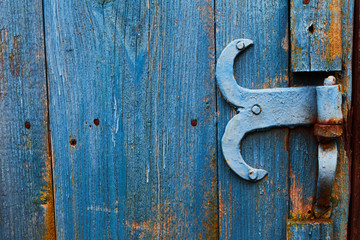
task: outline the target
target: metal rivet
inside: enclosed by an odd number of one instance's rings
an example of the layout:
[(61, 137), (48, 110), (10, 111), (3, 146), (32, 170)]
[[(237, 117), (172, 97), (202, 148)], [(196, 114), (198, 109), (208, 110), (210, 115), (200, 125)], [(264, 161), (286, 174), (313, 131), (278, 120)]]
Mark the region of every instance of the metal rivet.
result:
[(261, 112), (262, 111), (259, 105), (255, 105), (252, 107), (252, 111), (255, 115), (259, 115)]
[(236, 46), (238, 50), (241, 50), (245, 49), (245, 44), (241, 41), (239, 41)]
[(256, 180), (257, 178), (257, 172), (255, 170), (251, 170), (249, 173), (249, 178), (252, 180)]
[(331, 86), (336, 84), (336, 78), (334, 76), (331, 76), (327, 77), (324, 81), (324, 86)]

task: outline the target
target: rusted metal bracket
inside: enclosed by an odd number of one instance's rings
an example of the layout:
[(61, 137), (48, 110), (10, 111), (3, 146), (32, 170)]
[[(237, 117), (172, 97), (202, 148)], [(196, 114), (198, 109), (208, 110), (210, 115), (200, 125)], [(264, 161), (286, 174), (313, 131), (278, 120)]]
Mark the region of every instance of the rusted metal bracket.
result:
[(226, 127), (224, 135), (222, 139), (222, 148), (225, 159), (230, 168), (243, 179), (254, 182), (261, 180), (267, 175), (267, 171), (249, 166), (244, 160), (241, 154), (240, 146), (243, 138), (247, 133), (257, 130), (263, 130), (273, 127), (307, 125), (316, 124), (315, 129), (315, 133), (319, 140), (319, 167), (317, 209), (320, 215), (329, 208), (330, 199), (336, 166), (337, 154), (337, 148), (335, 138), (340, 136), (342, 132), (342, 121), (343, 117), (341, 109), (342, 98), (341, 97), (341, 85), (335, 85), (335, 78), (330, 77), (325, 80), (324, 86), (314, 87), (315, 86), (283, 88), (263, 89), (247, 89), (238, 85), (234, 77), (233, 68), (235, 57), (253, 43), (250, 39), (238, 39), (233, 41), (224, 49), (219, 58), (217, 63), (216, 72), (217, 83), (222, 94), (226, 101), (236, 108), (237, 114), (229, 122)]
[(338, 154), (336, 139), (342, 135), (343, 131), (343, 117), (341, 108), (342, 100), (340, 89), (340, 85), (336, 85), (336, 79), (331, 76), (324, 80), (324, 87), (317, 87), (317, 117), (318, 115), (317, 123), (314, 127), (314, 133), (317, 138), (319, 143), (318, 150), (318, 169), (317, 196), (317, 200), (315, 208), (315, 215), (317, 218), (324, 217), (329, 217), (331, 208), (331, 204), (330, 199), (333, 187), (337, 162)]

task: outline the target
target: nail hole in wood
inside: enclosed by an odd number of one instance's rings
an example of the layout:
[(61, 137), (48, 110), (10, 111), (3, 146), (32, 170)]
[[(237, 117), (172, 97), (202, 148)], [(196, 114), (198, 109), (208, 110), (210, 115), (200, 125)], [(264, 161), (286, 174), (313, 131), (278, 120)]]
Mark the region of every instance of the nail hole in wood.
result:
[(198, 126), (197, 125), (197, 121), (198, 120), (195, 119), (191, 120), (191, 125), (194, 127)]
[(308, 27), (308, 31), (312, 34), (314, 33), (315, 28), (313, 24), (312, 24)]
[(100, 122), (99, 119), (94, 119), (94, 123), (97, 127), (98, 126)]
[(77, 143), (76, 139), (71, 139), (70, 141), (70, 145), (74, 147), (75, 145), (76, 147)]

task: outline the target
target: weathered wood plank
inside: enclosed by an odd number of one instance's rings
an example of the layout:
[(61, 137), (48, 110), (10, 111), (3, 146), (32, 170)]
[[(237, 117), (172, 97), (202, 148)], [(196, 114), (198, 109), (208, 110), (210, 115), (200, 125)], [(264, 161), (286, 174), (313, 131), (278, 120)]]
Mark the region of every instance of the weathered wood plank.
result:
[(341, 1), (341, 9), (342, 19), (341, 23), (342, 28), (341, 39), (343, 52), (342, 53), (342, 58), (343, 70), (337, 77), (338, 81), (342, 83), (343, 91), (343, 97), (344, 101), (343, 106), (343, 111), (346, 118), (344, 125), (346, 132), (338, 147), (339, 151), (339, 155), (337, 169), (335, 177), (334, 193), (332, 201), (334, 205), (332, 213), (334, 221), (334, 239), (341, 239), (343, 240), (347, 239), (350, 196), (350, 141), (351, 131), (348, 126), (349, 122), (349, 118), (352, 100), (352, 55), (353, 33), (354, 4), (354, 0)]
[[(290, 217), (296, 220), (309, 218), (313, 217), (314, 206), (316, 199), (316, 188), (317, 180), (316, 176), (317, 172), (317, 151), (314, 145), (315, 143), (311, 128), (298, 128), (291, 131), (290, 138), (290, 167)], [(330, 218), (334, 220), (334, 234), (333, 239), (347, 239), (347, 229), (350, 185), (349, 180), (349, 135), (349, 131), (338, 143), (339, 154), (333, 194), (331, 200), (333, 207)], [(341, 1), (338, 6), (341, 10), (341, 40), (342, 50), (341, 54), (342, 70), (335, 75), (339, 83), (341, 83), (343, 88), (343, 108), (345, 119), (345, 124), (344, 128), (348, 130), (348, 123), (347, 119), (351, 104), (351, 86), (352, 73), (351, 69), (352, 61), (352, 35), (353, 7), (354, 1)], [(315, 85), (323, 84), (324, 78), (328, 76), (328, 73), (293, 73), (290, 80), (292, 86), (316, 84)], [(328, 28), (335, 28), (336, 26), (330, 26)], [(335, 25), (338, 23), (330, 23)]]
[(341, 0), (291, 0), (290, 20), (291, 44), (291, 64), (293, 72), (326, 71), (338, 71), (342, 70), (342, 55), (341, 32)]
[(317, 155), (318, 144), (314, 136), (312, 127), (310, 128), (301, 127), (290, 130), (289, 143), (290, 167), (289, 176), (290, 180), (289, 193), (290, 198), (289, 213), (289, 218), (298, 220), (305, 219), (311, 219), (314, 215), (314, 210), (316, 199), (317, 169), (318, 164)]
[(0, 1), (0, 180), (0, 239), (54, 239), (54, 209), (52, 191), (51, 161), (48, 146), (48, 134), (47, 127), (48, 121), (44, 40), (43, 27), (42, 1), (36, 0), (25, 1), (17, 0)]
[(334, 239), (333, 236), (333, 220), (311, 220), (307, 221), (288, 221), (288, 225), (287, 240), (327, 240)]
[[(218, 153), (219, 159), (219, 167), (220, 235), (220, 239), (286, 239), (286, 222), (288, 211), (288, 165), (289, 161), (287, 149), (288, 129), (274, 129), (270, 131), (250, 134), (242, 143), (242, 154), (249, 165), (268, 170), (270, 175), (258, 183), (250, 183), (243, 180), (230, 170), (225, 161), (220, 148)], [(234, 67), (238, 82), (242, 87), (254, 88), (288, 87), (288, 74), (289, 50), (288, 41), (288, 14), (289, 6), (286, 1), (274, 1), (248, 0), (244, 1), (232, 0), (216, 0), (216, 52), (218, 57), (225, 46), (231, 41), (238, 38), (248, 38), (254, 40), (254, 45), (242, 53)], [(219, 144), (226, 125), (235, 112), (219, 94), (218, 99), (218, 138)]]
[(54, 159), (54, 176), (58, 239), (218, 239), (217, 180), (216, 151), (216, 101), (214, 72), (215, 60), (214, 36), (213, 32), (214, 20), (213, 1), (147, 1), (143, 0), (129, 1), (65, 1), (45, 0), (47, 57), (49, 69), (51, 124)]

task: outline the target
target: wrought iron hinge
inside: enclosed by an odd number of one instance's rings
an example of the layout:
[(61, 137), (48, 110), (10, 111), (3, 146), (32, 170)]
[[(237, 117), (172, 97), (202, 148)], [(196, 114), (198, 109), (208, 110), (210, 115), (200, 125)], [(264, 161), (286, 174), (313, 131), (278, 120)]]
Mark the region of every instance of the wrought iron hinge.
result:
[(318, 159), (319, 163), (318, 186), (316, 212), (319, 217), (330, 208), (330, 196), (334, 180), (337, 159), (338, 155), (336, 139), (342, 135), (342, 130), (343, 116), (341, 107), (342, 103), (341, 85), (336, 85), (336, 79), (331, 76), (324, 80), (324, 86), (316, 86), (281, 88), (265, 89), (247, 89), (238, 85), (234, 77), (233, 68), (235, 57), (253, 43), (250, 39), (239, 39), (232, 42), (224, 49), (219, 58), (217, 63), (216, 72), (217, 83), (225, 100), (231, 104), (236, 109), (237, 113), (229, 122), (226, 127), (222, 140), (222, 148), (225, 159), (227, 163), (233, 171), (243, 179), (254, 182), (261, 180), (267, 175), (267, 171), (249, 166), (244, 160), (241, 154), (240, 146), (244, 135), (252, 131), (267, 129), (273, 127), (306, 125), (310, 125), (314, 124), (314, 130), (319, 142), (319, 150)]

